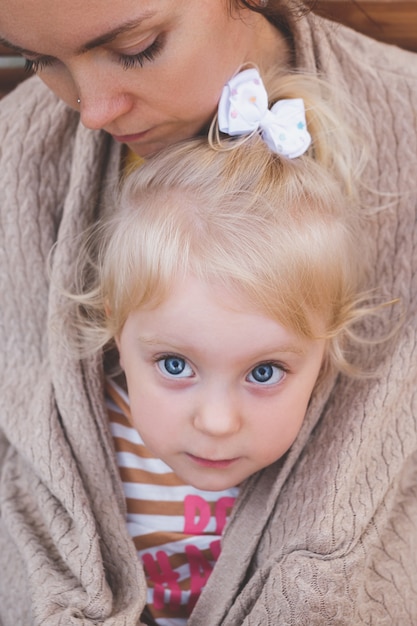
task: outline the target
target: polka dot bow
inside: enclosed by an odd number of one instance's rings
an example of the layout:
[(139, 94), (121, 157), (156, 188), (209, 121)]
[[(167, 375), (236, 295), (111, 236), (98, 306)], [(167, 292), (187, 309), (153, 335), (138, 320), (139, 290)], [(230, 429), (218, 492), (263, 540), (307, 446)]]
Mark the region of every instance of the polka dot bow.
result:
[(292, 159), (300, 156), (305, 153), (311, 143), (311, 137), (306, 127), (304, 101), (300, 98), (279, 100), (268, 110), (268, 96), (258, 70), (252, 68), (243, 71), (234, 76), (224, 87), (220, 98), (218, 110), (218, 123), (220, 131), (231, 136), (249, 135), (254, 132), (260, 131), (262, 138), (273, 152)]

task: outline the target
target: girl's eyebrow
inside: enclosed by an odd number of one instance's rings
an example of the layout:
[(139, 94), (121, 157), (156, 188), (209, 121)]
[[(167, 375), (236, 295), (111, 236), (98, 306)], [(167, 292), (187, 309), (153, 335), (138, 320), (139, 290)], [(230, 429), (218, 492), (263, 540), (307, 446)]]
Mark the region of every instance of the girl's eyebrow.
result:
[[(176, 347), (176, 342), (167, 337), (161, 337), (158, 335), (151, 335), (147, 336), (139, 335), (137, 337), (138, 342), (150, 347), (161, 346), (169, 346), (169, 349), (181, 352), (189, 352), (194, 348), (192, 346), (181, 343), (181, 346)], [(269, 350), (262, 351), (266, 360), (269, 358), (273, 359), (274, 353), (291, 354), (298, 356), (303, 356), (305, 353), (305, 349), (300, 345), (289, 343), (277, 345)]]
[[(91, 40), (79, 48), (76, 52), (77, 56), (93, 49), (109, 43), (115, 40), (120, 35), (128, 32), (136, 28), (144, 21), (151, 18), (155, 15), (155, 11), (147, 11), (138, 16), (134, 20), (130, 20), (103, 34)], [(0, 44), (1, 44), (15, 52), (24, 56), (38, 56), (38, 53), (16, 45), (10, 42), (6, 39), (0, 36)]]
[(142, 335), (138, 335), (137, 340), (145, 345), (149, 346), (168, 345), (168, 344), (174, 346), (173, 341), (168, 337), (162, 337), (158, 335), (147, 335), (149, 336)]

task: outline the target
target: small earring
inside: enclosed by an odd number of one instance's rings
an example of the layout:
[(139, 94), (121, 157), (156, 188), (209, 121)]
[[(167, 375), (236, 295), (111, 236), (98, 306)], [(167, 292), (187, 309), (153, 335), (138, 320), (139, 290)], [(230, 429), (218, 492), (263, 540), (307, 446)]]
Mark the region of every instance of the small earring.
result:
[(77, 101), (78, 106), (81, 102), (81, 100), (79, 97), (77, 100)]
[(259, 3), (261, 7), (265, 8), (268, 4), (269, 0), (259, 0)]

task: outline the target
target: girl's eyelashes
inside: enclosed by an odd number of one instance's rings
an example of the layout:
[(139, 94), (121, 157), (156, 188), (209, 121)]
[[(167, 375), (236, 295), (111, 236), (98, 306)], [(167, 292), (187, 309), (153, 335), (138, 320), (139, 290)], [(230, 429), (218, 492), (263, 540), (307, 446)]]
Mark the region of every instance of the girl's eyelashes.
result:
[(194, 372), (191, 366), (187, 362), (184, 358), (176, 355), (164, 355), (156, 358), (156, 363), (158, 368), (163, 375), (167, 377), (177, 378), (190, 378), (194, 376)]
[(288, 371), (281, 363), (269, 362), (261, 363), (254, 367), (249, 373), (246, 378), (248, 382), (260, 385), (273, 385), (282, 381)]
[(162, 37), (157, 37), (153, 42), (153, 43), (140, 53), (130, 55), (124, 54), (119, 54), (119, 59), (122, 65), (125, 70), (131, 69), (137, 67), (143, 67), (146, 62), (152, 62), (161, 52), (163, 48), (164, 44)]
[[(288, 372), (288, 368), (281, 363), (275, 362), (262, 362), (252, 368), (246, 377), (246, 381), (256, 385), (269, 386), (279, 384), (285, 377)], [(168, 378), (182, 379), (195, 377), (195, 373), (192, 367), (184, 357), (173, 354), (167, 354), (156, 357), (154, 360), (161, 374)]]

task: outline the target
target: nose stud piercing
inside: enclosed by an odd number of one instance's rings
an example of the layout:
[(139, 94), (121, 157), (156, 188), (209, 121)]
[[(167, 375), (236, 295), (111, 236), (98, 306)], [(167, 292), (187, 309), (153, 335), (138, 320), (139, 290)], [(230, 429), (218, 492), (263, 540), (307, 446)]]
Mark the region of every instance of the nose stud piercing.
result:
[(81, 103), (81, 99), (79, 97), (77, 100), (77, 104), (80, 104)]

